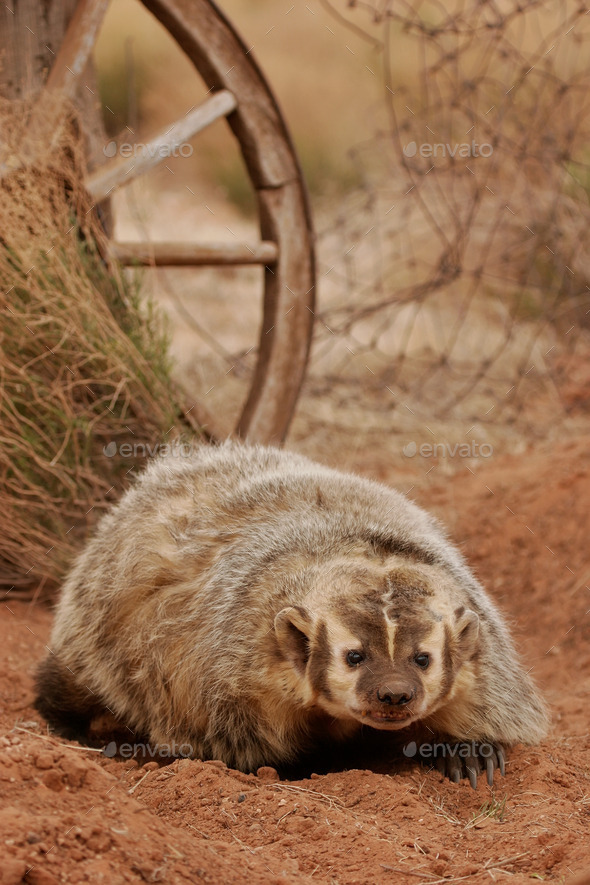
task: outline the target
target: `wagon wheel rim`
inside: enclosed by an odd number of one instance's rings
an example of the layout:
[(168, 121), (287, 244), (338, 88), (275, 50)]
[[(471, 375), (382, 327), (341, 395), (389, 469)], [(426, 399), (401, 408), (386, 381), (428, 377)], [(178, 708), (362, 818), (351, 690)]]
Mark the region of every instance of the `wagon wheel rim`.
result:
[[(122, 263), (151, 265), (256, 264), (264, 265), (264, 290), (257, 360), (249, 392), (234, 433), (250, 442), (281, 444), (287, 433), (302, 385), (310, 350), (315, 304), (315, 269), (314, 240), (309, 202), (299, 162), (288, 129), (270, 87), (252, 55), (227, 18), (211, 0), (142, 0), (143, 4), (173, 37), (209, 88), (210, 97), (192, 114), (190, 121), (179, 121), (179, 126), (186, 125), (188, 138), (224, 115), (237, 140), (258, 204), (260, 243), (238, 249), (222, 246), (172, 248), (172, 244), (111, 244), (111, 256)], [(107, 0), (81, 0), (48, 79), (48, 85), (66, 92), (74, 88), (72, 75), (83, 69), (82, 59), (89, 54), (108, 4)], [(88, 176), (86, 186), (97, 203), (114, 189), (147, 170), (139, 165), (131, 175), (117, 175), (122, 163), (105, 163)]]
[(259, 338), (259, 354), (251, 388), (236, 429), (237, 434), (255, 442), (281, 442), (286, 435), (302, 384), (310, 348), (315, 302), (315, 265), (311, 216), (307, 194), (298, 160), (287, 128), (270, 87), (246, 46), (217, 6), (210, 0), (142, 0), (143, 4), (161, 22), (195, 66), (210, 89), (228, 89), (237, 99), (237, 108), (226, 117), (237, 139), (258, 199), (261, 240), (275, 242), (279, 248), (275, 266), (265, 265), (263, 317)]

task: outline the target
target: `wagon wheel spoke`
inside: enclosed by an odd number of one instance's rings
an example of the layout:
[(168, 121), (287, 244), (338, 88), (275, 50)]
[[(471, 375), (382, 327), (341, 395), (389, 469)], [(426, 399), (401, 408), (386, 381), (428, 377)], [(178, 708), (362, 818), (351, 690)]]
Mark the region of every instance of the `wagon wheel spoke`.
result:
[(229, 90), (220, 90), (212, 95), (197, 107), (191, 110), (181, 119), (156, 135), (145, 145), (139, 155), (103, 164), (85, 179), (85, 188), (96, 201), (101, 201), (111, 194), (114, 189), (131, 181), (166, 160), (179, 144), (183, 143), (221, 118), (226, 116), (236, 108), (236, 99)]
[(85, 68), (89, 59), (97, 36), (109, 4), (110, 0), (79, 0), (67, 30), (65, 38), (61, 45), (47, 78), (45, 89), (58, 91), (66, 97), (73, 97), (78, 84), (78, 78)]
[(180, 242), (176, 243), (158, 243), (112, 242), (109, 249), (111, 257), (123, 265), (168, 266), (220, 266), (243, 265), (272, 265), (278, 260), (278, 250), (276, 244), (270, 241), (263, 241), (255, 245), (222, 243), (196, 244)]

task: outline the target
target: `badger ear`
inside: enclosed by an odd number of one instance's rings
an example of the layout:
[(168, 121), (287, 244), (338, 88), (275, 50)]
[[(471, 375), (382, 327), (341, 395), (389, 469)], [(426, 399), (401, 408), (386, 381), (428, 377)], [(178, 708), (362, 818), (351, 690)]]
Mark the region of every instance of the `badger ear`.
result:
[(280, 650), (284, 656), (300, 674), (304, 673), (310, 654), (310, 635), (312, 624), (309, 614), (305, 608), (298, 606), (281, 609), (276, 616), (274, 622), (275, 633)]
[(474, 653), (476, 649), (479, 632), (479, 617), (474, 611), (460, 607), (455, 612), (456, 619), (455, 628), (455, 635), (456, 647), (458, 651), (463, 659), (469, 659)]

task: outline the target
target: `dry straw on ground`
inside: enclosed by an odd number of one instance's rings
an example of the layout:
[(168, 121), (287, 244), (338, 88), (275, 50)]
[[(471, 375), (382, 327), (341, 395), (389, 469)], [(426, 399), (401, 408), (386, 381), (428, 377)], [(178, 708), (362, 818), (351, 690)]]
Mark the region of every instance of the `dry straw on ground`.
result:
[(46, 107), (44, 117), (52, 127), (35, 131), (35, 144), (25, 137), (31, 109), (12, 104), (0, 106), (0, 128), (3, 134), (2, 177), (0, 184), (0, 296), (2, 323), (0, 329), (0, 536), (0, 586), (8, 598), (19, 592), (54, 588), (84, 532), (103, 508), (119, 494), (134, 463), (104, 456), (104, 445), (138, 441), (151, 444), (173, 435), (177, 421), (174, 389), (170, 381), (165, 338), (156, 316), (140, 303), (136, 291), (101, 256), (104, 234), (81, 183), (83, 153), (73, 112), (62, 106)]

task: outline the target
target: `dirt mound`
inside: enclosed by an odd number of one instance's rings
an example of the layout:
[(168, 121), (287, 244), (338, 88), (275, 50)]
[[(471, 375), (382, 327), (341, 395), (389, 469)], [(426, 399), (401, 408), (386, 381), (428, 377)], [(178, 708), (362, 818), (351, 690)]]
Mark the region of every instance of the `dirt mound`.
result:
[[(317, 882), (359, 884), (386, 882), (433, 883), (461, 880), (475, 885), (504, 880), (520, 885), (534, 878), (561, 883), (590, 865), (590, 743), (587, 702), (590, 685), (590, 571), (587, 549), (587, 503), (590, 499), (590, 467), (584, 439), (551, 448), (487, 461), (474, 472), (466, 469), (440, 485), (430, 485), (413, 461), (416, 500), (443, 518), (486, 586), (512, 620), (522, 655), (551, 703), (554, 719), (550, 738), (539, 748), (516, 748), (510, 755), (506, 778), (498, 778), (492, 791), (481, 781), (477, 790), (444, 781), (439, 774), (398, 759), (358, 759), (356, 767), (280, 782), (273, 769), (262, 769), (257, 776), (230, 771), (221, 763), (179, 759), (170, 765), (114, 759), (49, 737), (32, 708), (31, 669), (43, 656), (52, 617), (46, 609), (4, 600), (0, 625), (3, 662), (1, 678), (0, 833), (5, 859), (0, 875), (1, 883), (109, 882)], [(375, 463), (374, 474), (394, 482), (400, 475)]]
[(188, 828), (182, 831), (151, 813), (144, 803), (136, 800), (120, 780), (120, 772), (113, 774), (75, 750), (22, 735), (3, 739), (3, 761), (0, 768), (5, 806), (0, 813), (0, 830), (5, 840), (4, 861), (0, 882), (13, 885), (23, 881), (37, 885), (56, 885), (63, 882), (118, 882), (137, 881), (177, 883), (191, 881), (240, 883), (281, 882), (281, 876), (269, 877), (267, 868), (254, 858), (243, 859), (238, 848), (206, 837), (195, 837)]

